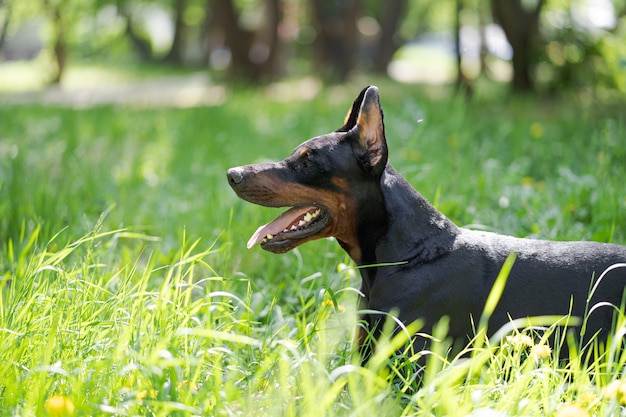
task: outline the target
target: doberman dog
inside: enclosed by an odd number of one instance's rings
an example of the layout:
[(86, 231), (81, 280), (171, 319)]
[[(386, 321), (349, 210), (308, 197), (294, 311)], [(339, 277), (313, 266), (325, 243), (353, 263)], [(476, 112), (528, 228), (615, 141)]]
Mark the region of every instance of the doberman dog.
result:
[[(284, 161), (243, 166), (229, 169), (227, 175), (229, 183), (239, 197), (250, 202), (270, 207), (292, 207), (269, 224), (259, 227), (249, 240), (248, 248), (260, 243), (261, 248), (276, 253), (284, 253), (307, 241), (333, 236), (360, 268), (363, 318), (367, 330), (374, 333), (380, 329), (383, 316), (371, 312), (396, 312), (400, 321), (406, 325), (421, 318), (424, 325), (420, 332), (429, 333), (442, 317), (448, 316), (450, 337), (467, 342), (474, 335), (476, 319), (480, 318), (493, 285), (508, 256), (513, 253), (516, 257), (497, 305), (488, 322), (488, 335), (492, 334), (512, 320), (538, 316), (584, 316), (588, 314), (584, 339), (589, 340), (594, 336), (603, 341), (611, 331), (615, 308), (622, 308), (626, 277), (626, 246), (593, 242), (559, 242), (519, 238), (458, 227), (430, 204), (388, 163), (388, 151), (378, 89), (370, 85), (358, 95), (342, 127), (334, 132), (313, 138), (301, 144)], [(418, 336), (413, 346), (421, 350), (423, 344), (427, 340)]]

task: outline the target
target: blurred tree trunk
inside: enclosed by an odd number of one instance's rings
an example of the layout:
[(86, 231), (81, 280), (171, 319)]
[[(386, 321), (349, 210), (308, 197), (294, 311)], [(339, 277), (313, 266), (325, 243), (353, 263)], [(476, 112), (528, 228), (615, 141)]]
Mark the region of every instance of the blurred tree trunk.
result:
[(479, 57), (479, 72), (480, 76), (484, 76), (488, 78), (492, 78), (487, 65), (487, 58), (486, 60), (488, 54), (486, 26), (487, 26), (485, 12), (484, 7), (482, 1), (477, 4), (476, 12), (478, 21), (479, 31), (480, 50)]
[(455, 20), (454, 29), (455, 43), (456, 65), (457, 69), (456, 86), (457, 92), (464, 93), (467, 97), (471, 97), (473, 90), (471, 81), (465, 74), (463, 68), (461, 37), (461, 33), (462, 23), (461, 19), (463, 8), (463, 0), (456, 0)]
[(220, 42), (220, 37), (218, 28), (219, 24), (216, 20), (214, 11), (212, 9), (212, 4), (213, 0), (205, 0), (205, 16), (201, 26), (201, 42), (203, 50), (202, 51), (202, 62), (207, 65), (210, 63), (211, 52), (215, 49)]
[(231, 55), (231, 75), (256, 83), (265, 78), (270, 78), (276, 75), (278, 50), (279, 46), (278, 37), (278, 25), (280, 20), (281, 0), (270, 0), (265, 2), (266, 8), (264, 27), (256, 33), (241, 27), (239, 23), (239, 14), (232, 0), (212, 0), (213, 21), (217, 23), (223, 34), (225, 46), (229, 48)]
[(213, 0), (212, 5), (213, 12), (215, 16), (215, 21), (219, 24), (224, 36), (224, 43), (230, 49), (231, 57), (231, 67), (235, 74), (254, 81), (258, 77), (258, 73), (250, 61), (248, 56), (252, 42), (252, 32), (242, 29), (239, 25), (239, 15), (232, 1), (230, 0)]
[(129, 15), (126, 19), (126, 28), (125, 32), (129, 39), (131, 43), (133, 49), (138, 56), (143, 61), (149, 62), (154, 61), (154, 57), (150, 41), (149, 41), (138, 34), (131, 17)]
[(149, 40), (139, 34), (134, 23), (132, 14), (129, 8), (129, 0), (117, 0), (116, 4), (118, 12), (126, 22), (125, 33), (129, 40), (132, 48), (142, 61), (150, 62), (154, 61), (154, 57), (151, 44)]
[(263, 74), (269, 77), (273, 77), (279, 75), (280, 70), (278, 64), (279, 60), (280, 44), (278, 29), (282, 17), (281, 0), (267, 0), (266, 3), (266, 36), (265, 34), (268, 50), (268, 57), (261, 64)]
[(313, 13), (313, 20), (317, 35), (314, 44), (314, 61), (318, 72), (325, 73), (324, 69), (330, 68), (329, 74), (325, 74), (337, 79), (342, 82), (347, 79), (354, 65), (357, 48), (357, 20), (360, 7), (360, 0), (337, 0), (333, 1), (317, 0), (310, 0)]
[(407, 0), (389, 0), (383, 3), (383, 12), (381, 22), (381, 31), (374, 58), (374, 71), (382, 74), (386, 73), (388, 67), (392, 59), (394, 54), (402, 44), (397, 37), (398, 28), (399, 28), (402, 16), (406, 9), (407, 4)]
[(66, 67), (68, 52), (64, 22), (62, 18), (60, 7), (56, 7), (54, 13), (54, 23), (56, 35), (54, 46), (54, 52), (58, 68), (58, 72), (56, 76), (53, 80), (53, 83), (60, 83)]
[(56, 62), (57, 70), (50, 82), (53, 84), (59, 84), (61, 81), (65, 70), (67, 59), (68, 51), (66, 39), (65, 25), (64, 24), (63, 15), (60, 4), (53, 4), (48, 0), (44, 0), (44, 6), (46, 11), (49, 15), (52, 21), (52, 25), (54, 36), (53, 49), (54, 57)]
[(188, 3), (188, 0), (174, 0), (174, 34), (172, 44), (168, 54), (164, 57), (164, 61), (176, 65), (183, 65), (184, 34), (185, 24), (184, 25), (183, 16)]
[(10, 2), (6, 3), (6, 4), (2, 1), (0, 1), (0, 6), (5, 7), (5, 14), (4, 21), (0, 30), (0, 52), (1, 52), (6, 41), (8, 30), (12, 15), (12, 3)]
[(539, 34), (539, 19), (541, 10), (546, 0), (537, 0), (533, 3), (521, 0), (491, 0), (492, 10), (495, 21), (501, 25), (513, 50), (513, 71), (512, 88), (516, 91), (533, 91), (534, 83), (531, 75), (535, 59), (535, 49)]

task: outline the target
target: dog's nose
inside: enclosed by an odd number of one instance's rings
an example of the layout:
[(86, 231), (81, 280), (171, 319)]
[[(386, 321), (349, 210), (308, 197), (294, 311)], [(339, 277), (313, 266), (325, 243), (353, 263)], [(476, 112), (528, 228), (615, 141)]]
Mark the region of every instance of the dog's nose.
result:
[(232, 168), (227, 171), (227, 176), (230, 184), (235, 185), (239, 184), (243, 181), (244, 177), (243, 169), (242, 169), (238, 167), (236, 168)]

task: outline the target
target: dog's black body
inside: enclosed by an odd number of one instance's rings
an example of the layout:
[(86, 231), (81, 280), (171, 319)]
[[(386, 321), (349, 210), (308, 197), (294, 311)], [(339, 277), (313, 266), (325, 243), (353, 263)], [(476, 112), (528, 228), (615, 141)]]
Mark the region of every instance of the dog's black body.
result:
[[(387, 146), (377, 88), (368, 87), (357, 97), (343, 127), (335, 132), (311, 139), (295, 149), (291, 156), (280, 162), (232, 168), (228, 172), (229, 183), (240, 197), (251, 202), (272, 207), (295, 207), (273, 222), (260, 228), (250, 240), (248, 247), (260, 242), (264, 249), (277, 253), (285, 252), (306, 241), (333, 235), (358, 266), (379, 265), (361, 268), (364, 309), (384, 312), (397, 311), (399, 320), (406, 324), (422, 318), (427, 334), (442, 316), (449, 316), (449, 336), (466, 341), (472, 336), (493, 285), (507, 257), (512, 253), (518, 254), (500, 300), (489, 321), (489, 332), (493, 333), (512, 319), (549, 315), (582, 317), (595, 303), (606, 302), (620, 308), (626, 284), (626, 267), (615, 267), (605, 275), (588, 301), (591, 288), (603, 272), (612, 265), (626, 262), (626, 247), (592, 242), (559, 242), (524, 239), (460, 228), (429, 204), (387, 161)], [(598, 332), (601, 339), (611, 330), (614, 308), (605, 306), (594, 310), (589, 317), (585, 334), (586, 340)], [(373, 330), (379, 325), (380, 315), (365, 315), (364, 320)]]

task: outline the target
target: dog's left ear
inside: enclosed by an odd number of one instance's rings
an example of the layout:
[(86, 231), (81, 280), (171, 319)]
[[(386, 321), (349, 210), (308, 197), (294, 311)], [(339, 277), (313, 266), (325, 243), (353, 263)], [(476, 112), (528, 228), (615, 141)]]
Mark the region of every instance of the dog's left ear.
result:
[(378, 88), (374, 86), (370, 86), (362, 91), (362, 98), (353, 129), (357, 135), (358, 139), (358, 146), (363, 153), (361, 161), (373, 169), (375, 173), (380, 174), (387, 163), (388, 153), (384, 129), (383, 112), (380, 103)]

